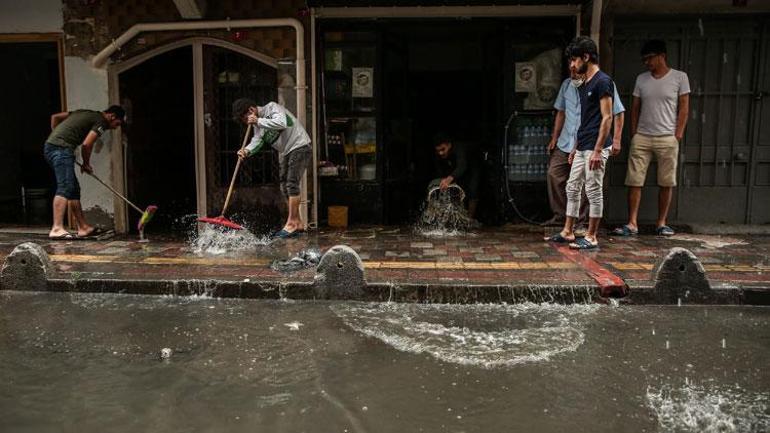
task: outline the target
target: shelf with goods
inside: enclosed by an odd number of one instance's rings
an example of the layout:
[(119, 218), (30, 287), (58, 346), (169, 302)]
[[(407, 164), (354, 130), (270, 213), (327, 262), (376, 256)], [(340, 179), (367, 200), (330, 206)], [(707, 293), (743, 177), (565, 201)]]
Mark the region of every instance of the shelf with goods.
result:
[(545, 182), (546, 180), (549, 155), (547, 149), (552, 130), (552, 116), (548, 115), (516, 117), (507, 149), (507, 170), (508, 180), (514, 182)]
[(377, 51), (375, 41), (364, 33), (326, 32), (324, 39), (324, 66), (321, 77), (323, 94), (322, 99), (322, 107), (324, 118), (324, 137), (322, 157), (319, 173), (324, 178), (356, 182), (360, 181), (371, 182), (379, 179), (377, 155), (378, 151), (377, 109), (374, 83)]
[(327, 132), (324, 143), (324, 159), (319, 174), (323, 177), (333, 177), (357, 181), (373, 181), (377, 179), (376, 165), (377, 157), (376, 118), (370, 117), (335, 117), (328, 120)]

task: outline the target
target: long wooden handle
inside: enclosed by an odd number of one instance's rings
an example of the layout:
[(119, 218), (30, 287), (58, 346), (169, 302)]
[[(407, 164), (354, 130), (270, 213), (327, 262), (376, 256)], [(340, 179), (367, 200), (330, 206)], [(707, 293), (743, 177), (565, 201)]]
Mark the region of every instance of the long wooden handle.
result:
[[(144, 214), (144, 211), (134, 204), (121, 194), (108, 184), (103, 181), (98, 177), (92, 173), (86, 172), (88, 174), (116, 195), (122, 199), (128, 204), (141, 214)], [(74, 162), (79, 166), (82, 167), (81, 163), (77, 161)]]
[[(220, 216), (223, 218), (229, 205), (232, 192), (234, 188), (235, 181), (237, 177), (242, 160), (243, 159), (239, 157), (235, 167), (234, 172), (232, 176), (229, 188), (227, 193), (225, 202)], [(252, 124), (249, 124), (245, 133), (240, 150), (243, 150), (246, 146), (252, 128)]]

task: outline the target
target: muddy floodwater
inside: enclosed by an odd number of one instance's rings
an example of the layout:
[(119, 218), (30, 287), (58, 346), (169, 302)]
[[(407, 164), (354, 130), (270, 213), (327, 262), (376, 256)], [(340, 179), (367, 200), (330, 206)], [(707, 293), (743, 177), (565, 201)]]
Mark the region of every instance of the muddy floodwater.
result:
[(566, 432), (770, 432), (770, 307), (648, 307), (534, 304), (500, 305), (429, 305), (264, 301), (85, 294), (0, 292), (0, 432), (15, 432)]

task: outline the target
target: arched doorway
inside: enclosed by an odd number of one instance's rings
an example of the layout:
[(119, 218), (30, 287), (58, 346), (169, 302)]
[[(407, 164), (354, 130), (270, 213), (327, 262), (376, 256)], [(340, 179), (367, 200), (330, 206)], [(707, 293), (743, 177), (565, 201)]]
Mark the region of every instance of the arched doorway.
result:
[[(157, 204), (160, 208), (152, 229), (168, 232), (187, 230), (195, 216), (212, 214), (220, 210), (242, 135), (241, 127), (230, 120), (230, 107), (234, 99), (245, 96), (258, 100), (275, 100), (277, 89), (277, 60), (219, 39), (197, 37), (178, 41), (159, 47), (110, 67), (110, 102), (125, 104), (130, 118), (122, 136), (113, 141), (112, 162), (116, 186), (139, 205)], [(260, 189), (270, 190), (273, 181), (271, 154), (257, 156), (236, 182), (244, 188), (239, 201), (263, 204), (254, 197), (271, 197)], [(120, 201), (115, 201), (115, 226), (119, 232), (133, 231), (138, 216)]]
[[(197, 213), (195, 171), (195, 154), (192, 50), (189, 46), (175, 49), (156, 56), (121, 74), (120, 87), (121, 103), (129, 110), (124, 131), (125, 180), (127, 196), (141, 206), (155, 203), (163, 212), (158, 212), (152, 226), (165, 232), (185, 230), (182, 224), (186, 215), (193, 215)], [(128, 226), (133, 229), (141, 215), (132, 211), (128, 215)]]

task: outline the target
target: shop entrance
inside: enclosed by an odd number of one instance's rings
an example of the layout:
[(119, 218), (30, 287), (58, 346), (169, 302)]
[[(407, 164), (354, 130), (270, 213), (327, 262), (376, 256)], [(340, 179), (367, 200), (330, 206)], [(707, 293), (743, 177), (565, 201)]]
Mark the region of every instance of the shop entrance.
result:
[(50, 226), (52, 218), (51, 202), (56, 188), (55, 179), (43, 156), (43, 145), (50, 131), (50, 115), (62, 111), (62, 94), (60, 74), (59, 45), (58, 36), (52, 36), (50, 42), (37, 35), (24, 42), (4, 42), (0, 37), (0, 56), (5, 64), (0, 70), (0, 90), (4, 103), (0, 111), (0, 170), (3, 174), (3, 180), (0, 184), (0, 223), (18, 224), (33, 226)]
[[(532, 136), (542, 139), (552, 122), (550, 111), (561, 81), (566, 74), (562, 59), (563, 49), (576, 32), (574, 17), (561, 18), (384, 20), (375, 23), (337, 20), (322, 21), (320, 27), (320, 49), (323, 66), (319, 72), (322, 91), (320, 95), (321, 143), (321, 219), (327, 206), (348, 206), (350, 223), (401, 224), (415, 222), (431, 179), (436, 179), (434, 139), (438, 132), (464, 144), (477, 157), (481, 180), (477, 217), (485, 224), (497, 224), (513, 218), (507, 204), (505, 182), (512, 182), (511, 190), (527, 208), (527, 217), (550, 218), (545, 185), (545, 143), (536, 148)], [(517, 170), (504, 170), (504, 154), (512, 154), (519, 128), (527, 131), (530, 150), (543, 160), (517, 152)], [(538, 80), (524, 90), (516, 88), (516, 65), (526, 63), (541, 71)], [(503, 149), (504, 124), (512, 112), (521, 112), (510, 131), (509, 149)]]
[[(477, 161), (477, 171), (486, 171), (482, 165), (496, 145), (495, 125), (502, 107), (502, 83), (499, 72), (503, 66), (501, 56), (497, 55), (503, 48), (503, 28), (476, 21), (463, 23), (454, 22), (414, 23), (394, 25), (386, 30), (384, 57), (383, 95), (385, 180), (385, 220), (389, 223), (407, 223), (415, 220), (425, 197), (429, 183), (440, 175), (436, 170), (435, 136), (442, 135), (466, 146)], [(482, 174), (482, 190), (488, 190), (489, 178)], [(486, 211), (494, 200), (484, 200), (480, 214)]]
[[(126, 189), (129, 198), (140, 206), (156, 204), (160, 210), (153, 219), (153, 230), (173, 231), (186, 229), (185, 216), (196, 215), (196, 183), (194, 142), (192, 49), (188, 46), (172, 50), (154, 57), (120, 74), (120, 87), (121, 101), (130, 110), (124, 127), (125, 143)], [(140, 214), (130, 211), (128, 228), (134, 230)]]

